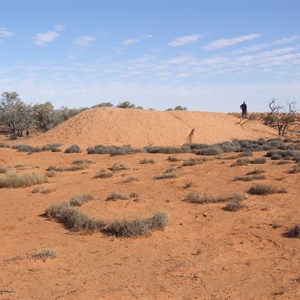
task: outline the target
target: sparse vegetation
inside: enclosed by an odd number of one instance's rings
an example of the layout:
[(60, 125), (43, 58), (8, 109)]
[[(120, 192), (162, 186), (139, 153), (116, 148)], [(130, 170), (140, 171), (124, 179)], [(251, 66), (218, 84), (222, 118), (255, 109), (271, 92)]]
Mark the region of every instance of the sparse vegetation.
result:
[(113, 172), (109, 170), (101, 169), (95, 176), (95, 178), (109, 178), (113, 176)]
[(65, 150), (65, 153), (81, 153), (81, 150), (79, 146), (75, 144), (72, 145)]
[(136, 177), (130, 176), (131, 177), (127, 177), (124, 182), (127, 183), (136, 181), (140, 181), (140, 179)]
[(200, 195), (196, 193), (189, 193), (184, 200), (191, 203), (203, 204), (210, 203), (215, 203), (226, 202), (232, 200), (239, 201), (243, 200), (247, 198), (247, 196), (246, 194), (242, 194), (234, 193), (230, 195), (209, 195), (203, 194), (205, 195)]
[(131, 153), (141, 152), (141, 150), (135, 149), (130, 146), (132, 145), (114, 146), (109, 146), (97, 145), (94, 147), (89, 147), (87, 150), (88, 154), (109, 154), (113, 156), (118, 155), (133, 154)]
[(175, 162), (180, 161), (182, 160), (178, 158), (173, 156), (168, 156), (167, 160), (171, 162)]
[(292, 169), (288, 171), (288, 173), (293, 174), (295, 174), (300, 173), (300, 164), (299, 163), (295, 165)]
[(4, 166), (0, 166), (0, 174), (4, 174), (8, 172), (7, 171), (9, 170), (9, 168)]
[(257, 175), (265, 173), (265, 171), (261, 169), (254, 169), (254, 170), (247, 173), (246, 175)]
[(265, 164), (266, 162), (266, 158), (262, 157), (261, 157), (259, 158), (258, 158), (251, 160), (250, 161), (251, 164)]
[(37, 259), (41, 259), (45, 261), (46, 259), (51, 258), (56, 258), (57, 256), (57, 251), (55, 249), (49, 248), (44, 248), (36, 251), (36, 252), (33, 256), (33, 258)]
[(143, 159), (140, 161), (140, 164), (155, 164), (156, 162), (156, 160), (152, 158), (153, 159), (145, 159), (147, 158)]
[(49, 166), (47, 169), (47, 171), (55, 171), (59, 172), (68, 171), (75, 171), (87, 169), (90, 166), (84, 163), (82, 164), (74, 164), (70, 166)]
[(179, 174), (175, 171), (178, 169), (174, 168), (170, 168), (168, 169), (163, 173), (159, 175), (153, 177), (153, 179), (164, 179), (175, 178), (179, 177)]
[(126, 170), (130, 168), (130, 165), (126, 163), (119, 162), (115, 162), (111, 168), (109, 169), (112, 170), (114, 172), (122, 170)]
[(111, 193), (106, 197), (106, 201), (111, 201), (122, 200), (126, 200), (129, 198), (123, 194), (119, 192), (113, 192)]
[(204, 159), (194, 158), (190, 158), (188, 159), (183, 161), (182, 167), (183, 166), (192, 166), (196, 165), (201, 164), (205, 161)]
[(285, 232), (284, 231), (283, 236), (290, 238), (299, 238), (300, 236), (300, 225), (298, 224), (296, 225), (295, 225), (290, 228)]
[(240, 166), (247, 166), (249, 164), (250, 160), (245, 158), (239, 158), (241, 159), (237, 159), (232, 165), (231, 163), (231, 167)]
[(58, 148), (62, 146), (62, 144), (47, 144), (41, 147), (42, 151), (46, 151), (59, 152), (62, 150)]
[(81, 194), (83, 195), (78, 195), (74, 196), (70, 199), (69, 204), (72, 206), (80, 206), (87, 202), (88, 202), (94, 199), (94, 196), (90, 194)]
[(287, 190), (284, 188), (279, 188), (269, 185), (265, 185), (257, 184), (253, 186), (248, 190), (249, 195), (250, 194), (257, 195), (265, 195), (277, 193), (287, 193)]
[(7, 144), (3, 142), (0, 142), (0, 148), (9, 148), (11, 147)]
[(233, 179), (236, 181), (246, 181), (259, 180), (266, 179), (266, 176), (262, 174), (254, 174), (252, 175), (237, 176)]
[(4, 177), (0, 178), (0, 188), (11, 188), (28, 187), (37, 184), (48, 182), (48, 177), (44, 176), (40, 176), (40, 175), (36, 173), (28, 174), (20, 174), (20, 175), (13, 172), (7, 172)]

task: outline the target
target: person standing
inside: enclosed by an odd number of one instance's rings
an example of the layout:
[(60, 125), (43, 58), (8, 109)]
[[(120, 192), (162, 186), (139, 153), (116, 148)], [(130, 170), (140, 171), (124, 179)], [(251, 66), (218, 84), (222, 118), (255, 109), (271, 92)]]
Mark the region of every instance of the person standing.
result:
[(247, 118), (247, 106), (245, 102), (243, 102), (240, 106), (240, 107), (242, 111), (242, 118)]

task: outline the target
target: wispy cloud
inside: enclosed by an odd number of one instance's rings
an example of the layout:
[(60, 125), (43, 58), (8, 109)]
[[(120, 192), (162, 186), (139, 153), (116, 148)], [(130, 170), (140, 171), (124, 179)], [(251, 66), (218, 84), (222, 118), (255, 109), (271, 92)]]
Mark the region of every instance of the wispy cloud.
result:
[(203, 50), (209, 51), (223, 48), (228, 47), (233, 45), (238, 44), (242, 42), (253, 40), (258, 38), (262, 35), (258, 34), (247, 34), (249, 35), (244, 35), (237, 37), (229, 39), (222, 39), (216, 40), (202, 47)]
[(4, 27), (0, 27), (0, 44), (2, 41), (2, 39), (7, 38), (15, 34), (13, 34), (13, 33), (7, 30), (8, 29)]
[(130, 39), (126, 39), (121, 42), (122, 47), (123, 46), (127, 46), (138, 43), (139, 41), (139, 39), (137, 38), (134, 38)]
[(184, 46), (184, 45), (197, 42), (199, 40), (205, 36), (198, 34), (192, 34), (194, 35), (189, 35), (175, 38), (175, 39), (168, 43), (168, 45), (173, 47)]
[(90, 44), (96, 40), (96, 37), (92, 36), (83, 35), (85, 36), (81, 36), (74, 40), (74, 43), (80, 46), (86, 46), (84, 47), (90, 46)]
[(286, 37), (282, 38), (275, 41), (274, 44), (275, 45), (285, 44), (290, 43), (292, 42), (300, 39), (300, 36), (294, 35), (296, 36)]
[(60, 36), (60, 33), (63, 29), (64, 31), (64, 26), (60, 25), (56, 25), (53, 30), (48, 31), (44, 33), (40, 33), (36, 34), (33, 38), (36, 45), (41, 46), (45, 45), (53, 41)]

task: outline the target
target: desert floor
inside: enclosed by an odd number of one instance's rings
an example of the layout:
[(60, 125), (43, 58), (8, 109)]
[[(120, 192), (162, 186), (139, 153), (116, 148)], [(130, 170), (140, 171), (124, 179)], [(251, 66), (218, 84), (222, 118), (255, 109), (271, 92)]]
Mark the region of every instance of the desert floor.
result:
[[(90, 155), (86, 153), (43, 152), (30, 154), (10, 148), (0, 148), (0, 166), (9, 167), (20, 174), (37, 172), (43, 176), (50, 165), (71, 165), (75, 159), (88, 159), (94, 161), (86, 170), (58, 172), (37, 191), (36, 186), (22, 188), (0, 189), (0, 299), (198, 299), (300, 299), (300, 238), (287, 238), (282, 235), (288, 228), (299, 223), (300, 208), (299, 203), (300, 184), (299, 173), (290, 175), (287, 171), (296, 164), (289, 160), (287, 164), (277, 164), (268, 157), (266, 164), (231, 167), (238, 157), (237, 153), (224, 153), (215, 157), (206, 157), (209, 161), (193, 166), (183, 166), (183, 161), (192, 158), (201, 158), (192, 153), (170, 154), (180, 160), (175, 162), (168, 161), (169, 154), (159, 154), (141, 153), (117, 156), (103, 155)], [(109, 236), (100, 232), (86, 233), (69, 231), (62, 224), (41, 216), (51, 203), (68, 202), (71, 197), (85, 193), (92, 194), (96, 198), (78, 208), (94, 217), (110, 220), (150, 217), (156, 212), (163, 211), (169, 215), (169, 222), (164, 230), (153, 231), (151, 235), (133, 238)], [(222, 210), (226, 203), (210, 204), (195, 204), (183, 201), (190, 192), (209, 195), (218, 195), (246, 192), (257, 183), (286, 188), (288, 193), (267, 195), (250, 195), (243, 202), (246, 206), (235, 212)], [(129, 169), (115, 172), (111, 178), (95, 178), (95, 174), (102, 169), (107, 169), (117, 162), (128, 163)], [(235, 176), (243, 175), (255, 169), (265, 170), (266, 180), (234, 181)], [(45, 248), (51, 248), (57, 251), (57, 257), (43, 260), (34, 257), (36, 251)], [(171, 167), (178, 167), (179, 177), (159, 180), (152, 179)], [(108, 194), (117, 191), (128, 196), (127, 200), (105, 201)], [(265, 156), (266, 151), (253, 152), (251, 159)], [(142, 159), (154, 159), (156, 164), (140, 164)], [(139, 181), (126, 181), (130, 177), (136, 177)], [(129, 197), (132, 192), (136, 197)]]

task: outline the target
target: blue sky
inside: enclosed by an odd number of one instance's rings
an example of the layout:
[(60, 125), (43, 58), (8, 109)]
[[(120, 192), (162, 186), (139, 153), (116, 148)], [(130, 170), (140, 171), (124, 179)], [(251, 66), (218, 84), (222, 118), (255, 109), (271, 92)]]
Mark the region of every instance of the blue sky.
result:
[(268, 100), (275, 98), (282, 104), (293, 101), (300, 103), (300, 1), (283, 0), (279, 1), (225, 1), (188, 1), (157, 0), (121, 1), (28, 1), (0, 0), (0, 93), (7, 91), (17, 91), (24, 102), (35, 104), (50, 101), (56, 106), (81, 107), (91, 106), (103, 102), (111, 102), (116, 105), (120, 102), (129, 101), (145, 108), (153, 108), (162, 110), (179, 105), (186, 106), (189, 110), (198, 111), (227, 112), (238, 111), (243, 100), (247, 102), (249, 111), (268, 111)]

